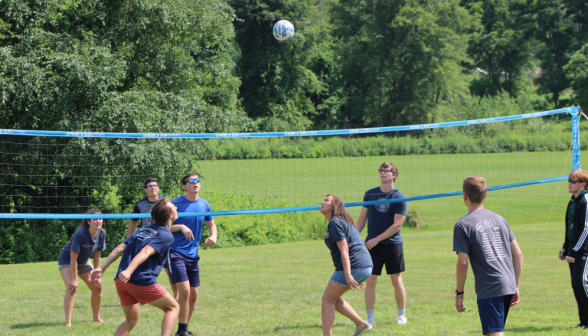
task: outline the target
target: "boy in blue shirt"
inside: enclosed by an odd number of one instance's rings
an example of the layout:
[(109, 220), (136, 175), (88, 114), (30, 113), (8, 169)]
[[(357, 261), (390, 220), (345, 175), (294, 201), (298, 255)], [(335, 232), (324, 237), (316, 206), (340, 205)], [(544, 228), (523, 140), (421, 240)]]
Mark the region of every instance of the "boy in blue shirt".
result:
[[(197, 217), (186, 217), (178, 218), (173, 224), (172, 231), (176, 231), (176, 226), (187, 227), (192, 233), (180, 232), (174, 232), (174, 241), (170, 249), (169, 274), (172, 285), (176, 286), (177, 293), (176, 297), (180, 307), (178, 330), (176, 336), (188, 336), (193, 335), (188, 329), (188, 324), (194, 310), (200, 283), (198, 260), (199, 262), (198, 248), (202, 235), (203, 224), (206, 223), (211, 236), (205, 240), (205, 246), (213, 246), (217, 239), (217, 230), (213, 216), (199, 216)], [(182, 186), (186, 194), (172, 201), (177, 208), (179, 212), (213, 212), (207, 201), (199, 197), (200, 179), (197, 174), (189, 173), (182, 177)]]
[(94, 282), (101, 278), (108, 266), (122, 254), (121, 260), (115, 280), (117, 291), (126, 319), (117, 329), (115, 335), (127, 335), (138, 322), (140, 313), (139, 303), (144, 305), (148, 303), (159, 308), (165, 312), (161, 327), (161, 335), (171, 336), (179, 311), (178, 303), (156, 280), (162, 270), (164, 262), (169, 256), (169, 249), (174, 240), (170, 231), (173, 221), (177, 219), (177, 209), (169, 199), (161, 199), (153, 207), (151, 214), (154, 224), (142, 228), (134, 233), (112, 251), (100, 268), (96, 268), (91, 274)]

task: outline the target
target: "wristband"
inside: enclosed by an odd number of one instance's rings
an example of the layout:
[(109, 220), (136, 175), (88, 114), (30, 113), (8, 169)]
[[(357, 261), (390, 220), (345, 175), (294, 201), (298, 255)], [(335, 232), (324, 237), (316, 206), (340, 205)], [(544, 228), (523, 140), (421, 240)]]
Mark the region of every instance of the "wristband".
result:
[(457, 289), (456, 292), (455, 290), (456, 296), (461, 295), (463, 295), (465, 291), (465, 290), (461, 292), (460, 293)]
[(345, 275), (345, 278), (352, 276), (350, 275), (352, 274), (349, 274)]

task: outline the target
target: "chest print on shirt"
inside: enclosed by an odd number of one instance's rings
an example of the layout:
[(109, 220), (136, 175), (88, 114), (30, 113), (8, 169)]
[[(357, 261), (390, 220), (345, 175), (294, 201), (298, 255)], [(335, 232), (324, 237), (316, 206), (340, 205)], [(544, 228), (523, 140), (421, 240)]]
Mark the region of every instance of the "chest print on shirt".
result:
[[(386, 212), (388, 211), (390, 207), (390, 203), (386, 203), (382, 204), (376, 204), (375, 207), (378, 212)], [(381, 198), (378, 200), (387, 200), (387, 198)]]

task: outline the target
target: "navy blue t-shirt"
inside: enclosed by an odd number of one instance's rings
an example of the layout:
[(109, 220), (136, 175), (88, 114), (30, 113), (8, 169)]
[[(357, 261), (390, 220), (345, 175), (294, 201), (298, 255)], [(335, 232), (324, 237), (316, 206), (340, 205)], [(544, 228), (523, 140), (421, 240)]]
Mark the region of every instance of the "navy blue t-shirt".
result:
[[(135, 207), (134, 205), (133, 213), (150, 213), (153, 207), (157, 201), (153, 202), (149, 201), (148, 197), (146, 197), (136, 202)], [(148, 218), (140, 218), (141, 219), (137, 227), (139, 228), (148, 226), (152, 224), (153, 224), (152, 218), (150, 217)], [(139, 221), (139, 218), (133, 218), (131, 219), (134, 221)], [(165, 198), (166, 197), (160, 196), (159, 196), (158, 200)]]
[(330, 250), (332, 258), (336, 271), (343, 271), (343, 266), (340, 251), (337, 242), (344, 240), (347, 240), (351, 269), (369, 267), (373, 266), (372, 260), (368, 251), (364, 244), (364, 242), (355, 226), (337, 217), (332, 217), (328, 226), (326, 235), (324, 239), (325, 243)]
[(106, 235), (105, 230), (99, 229), (95, 238), (92, 237), (89, 231), (89, 227), (85, 226), (84, 227), (77, 229), (73, 236), (71, 241), (64, 246), (61, 251), (58, 258), (58, 265), (70, 265), (71, 257), (71, 252), (72, 250), (79, 253), (77, 260), (77, 264), (84, 264), (88, 262), (89, 258), (93, 256), (98, 251), (104, 251), (106, 247), (105, 240)]
[[(367, 241), (381, 234), (394, 224), (394, 214), (407, 215), (407, 202), (401, 202), (399, 203), (389, 203), (372, 205), (363, 207), (369, 208), (368, 219), (368, 234), (365, 241)], [(370, 189), (365, 193), (363, 202), (391, 199), (406, 198), (399, 190), (395, 189), (387, 193), (381, 191), (380, 187)], [(397, 233), (386, 239), (381, 241), (379, 244), (390, 245), (403, 243), (400, 230)]]
[(173, 236), (166, 225), (153, 224), (140, 229), (127, 238), (124, 242), (126, 245), (115, 279), (117, 279), (120, 272), (124, 271), (129, 265), (135, 256), (146, 246), (151, 246), (156, 252), (140, 265), (137, 268), (132, 274), (129, 281), (130, 283), (141, 286), (148, 286), (156, 284), (156, 280), (162, 270), (164, 262), (168, 255), (169, 249), (173, 241)]

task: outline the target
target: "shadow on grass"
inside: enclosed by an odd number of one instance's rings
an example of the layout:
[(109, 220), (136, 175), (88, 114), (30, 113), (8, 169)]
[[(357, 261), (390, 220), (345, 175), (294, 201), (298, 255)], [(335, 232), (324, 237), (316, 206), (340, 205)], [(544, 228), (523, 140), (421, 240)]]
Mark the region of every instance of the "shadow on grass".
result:
[[(297, 325), (281, 327), (276, 327), (273, 332), (278, 332), (284, 330), (294, 330), (313, 329), (321, 329), (322, 331), (322, 325), (298, 325), (297, 323)], [(341, 326), (345, 326), (345, 324), (341, 323), (337, 323), (333, 326), (336, 327)]]
[(65, 322), (39, 322), (35, 323), (17, 324), (12, 325), (10, 329), (22, 329), (26, 328), (43, 327), (59, 326), (63, 326)]

